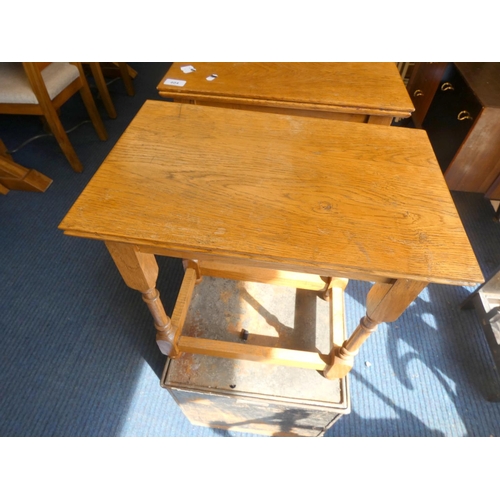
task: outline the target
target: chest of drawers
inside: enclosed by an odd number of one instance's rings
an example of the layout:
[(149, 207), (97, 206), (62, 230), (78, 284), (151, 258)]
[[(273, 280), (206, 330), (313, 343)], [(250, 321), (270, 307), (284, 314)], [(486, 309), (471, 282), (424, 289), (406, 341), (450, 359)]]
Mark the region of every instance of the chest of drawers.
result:
[(500, 198), (500, 187), (495, 190), (500, 174), (500, 88), (500, 63), (418, 63), (408, 85), (408, 90), (416, 109), (413, 119), (416, 126), (426, 130), (448, 185), (451, 190), (485, 193), (491, 199)]

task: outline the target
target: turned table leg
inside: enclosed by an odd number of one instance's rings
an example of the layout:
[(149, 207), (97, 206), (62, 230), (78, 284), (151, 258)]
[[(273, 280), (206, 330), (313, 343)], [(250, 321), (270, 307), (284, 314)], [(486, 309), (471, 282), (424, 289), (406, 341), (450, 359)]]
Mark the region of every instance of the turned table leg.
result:
[(179, 353), (174, 341), (175, 333), (175, 329), (172, 324), (171, 320), (165, 311), (161, 301), (159, 292), (156, 288), (156, 282), (158, 275), (158, 266), (154, 255), (145, 253), (138, 251), (134, 245), (129, 244), (106, 241), (106, 245), (117, 267), (125, 282), (129, 287), (142, 293), (143, 300), (145, 301), (153, 317), (157, 332), (156, 339), (158, 346), (163, 354), (172, 357), (177, 357)]
[(391, 283), (374, 283), (367, 296), (367, 304), (366, 315), (361, 319), (360, 323), (349, 338), (340, 346), (334, 346), (330, 354), (330, 363), (324, 371), (324, 376), (329, 379), (343, 378), (352, 368), (356, 354), (361, 346), (374, 331), (380, 323), (395, 321), (414, 300), (428, 283), (404, 279), (399, 279)]

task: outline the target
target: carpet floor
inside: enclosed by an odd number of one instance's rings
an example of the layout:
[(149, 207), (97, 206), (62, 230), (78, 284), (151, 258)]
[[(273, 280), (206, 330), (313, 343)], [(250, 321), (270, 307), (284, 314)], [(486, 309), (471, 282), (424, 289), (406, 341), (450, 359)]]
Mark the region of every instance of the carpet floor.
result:
[[(53, 137), (41, 137), (23, 146), (12, 155), (15, 161), (29, 168), (35, 168), (54, 180), (46, 193), (12, 191), (0, 198), (0, 436), (180, 436), (191, 437), (250, 436), (254, 435), (191, 425), (168, 392), (158, 384), (166, 360), (156, 347), (150, 314), (136, 293), (125, 286), (102, 242), (64, 236), (57, 226), (146, 99), (160, 99), (155, 88), (171, 63), (129, 63), (139, 73), (134, 81), (136, 95), (128, 96), (120, 79), (108, 83), (119, 117), (109, 120), (93, 86), (97, 103), (110, 137), (107, 141), (99, 141), (77, 94), (62, 109), (61, 118), (67, 130), (83, 122), (69, 137), (86, 170), (80, 175), (72, 171)], [(500, 380), (475, 310), (460, 310), (459, 305), (474, 289), (441, 285), (429, 285), (396, 323), (382, 325), (363, 347), (349, 377), (352, 409), (327, 431), (326, 437), (384, 436), (500, 436)], [(486, 279), (500, 266), (500, 225), (493, 220), (494, 210), (481, 194), (451, 193)], [(37, 117), (4, 115), (0, 117), (0, 137), (11, 152), (33, 136), (44, 133)], [(160, 273), (158, 284), (167, 312), (171, 314), (182, 277), (182, 265), (175, 259), (159, 257)], [(351, 332), (364, 312), (364, 299), (370, 283), (351, 280), (346, 291), (347, 330)]]

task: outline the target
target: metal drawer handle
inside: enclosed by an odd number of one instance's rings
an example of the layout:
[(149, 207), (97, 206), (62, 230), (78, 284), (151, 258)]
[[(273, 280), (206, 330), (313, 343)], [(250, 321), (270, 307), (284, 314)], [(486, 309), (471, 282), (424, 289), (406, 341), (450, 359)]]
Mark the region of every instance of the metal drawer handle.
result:
[(457, 119), (461, 121), (468, 119), (473, 120), (473, 118), (468, 111), (465, 110), (458, 113)]
[(413, 95), (415, 96), (413, 97), (416, 97), (424, 95), (422, 91), (417, 89), (417, 91), (416, 89)]
[(454, 90), (454, 88), (451, 83), (447, 82), (444, 82), (441, 86), (441, 90), (444, 91), (450, 90)]

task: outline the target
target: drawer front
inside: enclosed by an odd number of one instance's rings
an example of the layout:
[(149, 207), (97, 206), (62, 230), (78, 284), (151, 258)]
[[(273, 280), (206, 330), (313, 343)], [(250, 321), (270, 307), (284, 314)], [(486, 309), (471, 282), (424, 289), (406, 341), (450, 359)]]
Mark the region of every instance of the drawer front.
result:
[(423, 123), (423, 127), (427, 132), (442, 170), (444, 172), (449, 166), (481, 112), (482, 106), (471, 89), (467, 85), (455, 66), (451, 64), (446, 69), (430, 106), (426, 117)]
[(415, 108), (415, 110), (412, 116), (414, 124), (419, 128), (421, 127), (440, 82), (443, 74), (446, 69), (451, 63), (416, 63), (407, 87), (408, 92)]

